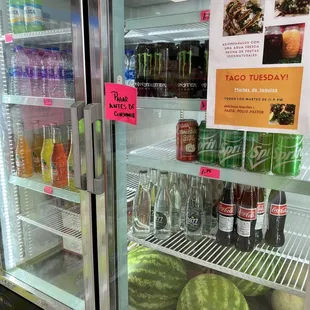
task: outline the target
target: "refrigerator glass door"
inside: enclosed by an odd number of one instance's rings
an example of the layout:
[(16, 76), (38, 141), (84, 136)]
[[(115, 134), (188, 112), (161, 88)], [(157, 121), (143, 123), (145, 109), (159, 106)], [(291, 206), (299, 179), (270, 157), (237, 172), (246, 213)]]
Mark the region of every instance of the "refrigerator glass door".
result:
[(2, 244), (1, 253), (1, 268), (0, 283), (40, 306), (44, 308), (63, 309), (95, 309), (93, 270), (93, 257), (91, 215), (91, 196), (86, 190), (85, 127), (82, 111), (86, 101), (86, 87), (84, 43), (83, 9), (78, 1), (42, 0), (12, 0), (0, 2), (0, 68), (1, 72), (0, 97), (1, 106), (0, 121), (0, 219)]
[[(101, 218), (115, 212), (109, 224), (109, 248), (104, 244), (105, 236), (103, 232), (98, 231), (100, 280), (104, 289), (103, 272), (106, 268), (106, 252), (109, 251), (111, 309), (210, 309), (246, 309), (248, 304), (250, 309), (281, 309), (281, 301), (291, 299), (303, 309), (309, 306), (307, 287), (309, 260), (309, 230), (310, 216), (308, 204), (310, 190), (309, 167), (309, 137), (291, 137), (299, 141), (303, 140), (303, 155), (301, 161), (299, 174), (294, 177), (281, 176), (268, 172), (264, 174), (246, 171), (244, 166), (234, 169), (220, 167), (218, 151), (220, 142), (216, 137), (225, 136), (223, 131), (206, 129), (204, 105), (207, 98), (208, 54), (209, 48), (209, 22), (200, 22), (200, 12), (209, 9), (209, 1), (191, 0), (178, 1), (162, 0), (114, 0), (105, 2), (107, 7), (101, 26), (107, 39), (102, 50), (107, 52), (111, 75), (107, 81), (124, 84), (137, 88), (137, 126), (105, 120), (106, 184), (105, 205), (97, 206), (97, 212)], [(259, 199), (262, 239), (248, 253), (234, 241), (247, 233), (248, 221), (242, 226), (241, 220), (234, 220), (237, 208), (250, 206), (246, 200), (247, 190)], [(284, 227), (285, 243), (276, 245), (264, 232), (273, 226), (269, 207), (280, 206), (286, 210), (278, 223), (286, 219)], [(201, 178), (199, 170), (203, 167), (215, 169), (219, 174), (215, 179)], [(219, 230), (226, 232), (231, 231), (230, 247), (224, 245), (226, 239), (220, 236)], [(232, 217), (223, 216), (223, 204), (233, 208)], [(251, 133), (239, 132), (242, 143), (248, 143)], [(235, 6), (252, 5), (258, 1), (241, 1)], [(101, 309), (106, 309), (104, 293), (101, 297)], [(206, 140), (215, 136), (215, 143), (210, 143)], [(237, 296), (241, 307), (234, 307)], [(224, 193), (232, 189), (232, 198)], [(240, 163), (244, 162), (244, 153), (240, 157)], [(211, 148), (212, 152), (207, 155), (203, 154)], [(258, 206), (253, 202), (253, 209)]]

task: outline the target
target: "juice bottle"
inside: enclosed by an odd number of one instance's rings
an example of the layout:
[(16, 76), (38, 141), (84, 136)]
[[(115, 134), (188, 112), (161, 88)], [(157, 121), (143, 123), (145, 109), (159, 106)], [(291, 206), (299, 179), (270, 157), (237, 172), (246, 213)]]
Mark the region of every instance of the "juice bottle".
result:
[(33, 129), (32, 152), (32, 158), (34, 171), (37, 173), (41, 173), (41, 155), (43, 143), (43, 139), (42, 135), (40, 131), (39, 125), (39, 121), (38, 120), (34, 120), (32, 123)]
[(42, 0), (25, 0), (24, 6), (24, 10), (25, 26), (27, 32), (41, 31), (45, 29), (43, 29), (42, 7)]
[(61, 187), (62, 188), (67, 186), (68, 184), (67, 161), (67, 158), (64, 150), (61, 138), (61, 131), (59, 127), (53, 127), (53, 150), (51, 158), (51, 163), (52, 171), (51, 175), (52, 181), (52, 185), (57, 187)]
[(25, 178), (31, 177), (33, 174), (33, 168), (32, 163), (31, 150), (24, 135), (23, 134), (23, 126), (21, 123), (17, 123), (17, 142), (15, 154), (16, 160), (17, 175), (20, 177)]
[(283, 47), (282, 54), (283, 58), (294, 58), (298, 55), (300, 47), (300, 39), (301, 37), (299, 29), (297, 26), (288, 26), (283, 33)]
[(24, 0), (10, 0), (9, 3), (9, 11), (11, 28), (13, 33), (21, 33), (25, 32), (24, 12)]
[(41, 153), (41, 160), (42, 178), (45, 183), (50, 183), (51, 181), (51, 157), (53, 149), (53, 143), (51, 133), (51, 128), (53, 128), (49, 125), (43, 125), (43, 137), (44, 135), (43, 145)]
[(70, 190), (73, 191), (78, 191), (76, 187), (75, 188), (74, 175), (74, 160), (73, 153), (72, 136), (72, 130), (70, 127), (70, 151), (68, 157), (67, 163), (68, 177), (68, 185)]

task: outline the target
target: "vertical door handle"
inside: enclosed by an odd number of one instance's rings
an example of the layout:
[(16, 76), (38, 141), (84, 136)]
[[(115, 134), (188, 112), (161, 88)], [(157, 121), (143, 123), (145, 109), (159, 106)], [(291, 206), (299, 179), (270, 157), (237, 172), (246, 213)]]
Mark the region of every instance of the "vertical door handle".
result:
[(87, 190), (92, 193), (98, 195), (103, 194), (104, 190), (104, 185), (103, 172), (98, 176), (95, 175), (95, 167), (94, 163), (95, 157), (100, 153), (101, 155), (102, 150), (98, 150), (99, 152), (95, 152), (96, 155), (94, 156), (94, 149), (97, 150), (98, 146), (94, 144), (94, 137), (96, 134), (96, 121), (102, 121), (102, 103), (96, 103), (94, 104), (89, 104), (84, 108), (85, 130), (85, 134), (86, 156), (87, 178)]
[(85, 159), (85, 133), (83, 127), (85, 127), (83, 123), (84, 115), (84, 107), (86, 106), (85, 102), (75, 102), (71, 107), (71, 114), (72, 136), (73, 151), (74, 163), (74, 178), (75, 186), (80, 189), (85, 190), (87, 189), (86, 174), (85, 167), (83, 170)]

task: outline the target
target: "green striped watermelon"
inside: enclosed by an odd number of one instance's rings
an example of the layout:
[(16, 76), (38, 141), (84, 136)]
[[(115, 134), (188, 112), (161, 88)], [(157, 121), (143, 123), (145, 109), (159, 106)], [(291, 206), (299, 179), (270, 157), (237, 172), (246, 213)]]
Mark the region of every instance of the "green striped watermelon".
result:
[(206, 274), (204, 275), (200, 275), (190, 280), (183, 290), (179, 298), (177, 305), (177, 310), (250, 310), (244, 297), (235, 285), (227, 279), (221, 276), (213, 274)]
[(129, 299), (129, 305), (131, 309), (140, 310), (175, 310), (179, 296), (187, 281), (187, 274), (186, 269), (182, 261), (178, 258), (150, 249), (142, 247), (139, 247), (128, 253), (128, 277)]

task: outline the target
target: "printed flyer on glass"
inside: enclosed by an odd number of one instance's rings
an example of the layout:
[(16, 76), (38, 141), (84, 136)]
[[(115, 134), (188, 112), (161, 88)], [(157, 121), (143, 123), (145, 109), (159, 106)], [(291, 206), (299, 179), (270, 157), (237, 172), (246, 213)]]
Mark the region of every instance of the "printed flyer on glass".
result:
[(309, 133), (310, 95), (310, 43), (309, 28), (310, 18), (308, 1), (286, 0), (211, 0), (210, 45), (207, 121), (208, 127), (231, 129), (238, 129), (267, 132)]

